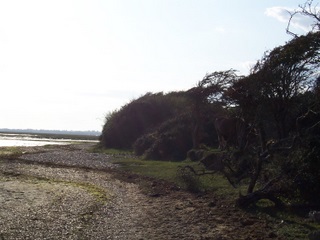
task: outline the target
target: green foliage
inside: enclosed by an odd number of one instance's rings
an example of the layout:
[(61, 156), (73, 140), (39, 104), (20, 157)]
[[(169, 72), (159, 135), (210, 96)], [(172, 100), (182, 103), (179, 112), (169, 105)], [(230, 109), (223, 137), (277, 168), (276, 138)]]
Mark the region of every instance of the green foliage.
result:
[(268, 221), (275, 222), (278, 224), (277, 230), (277, 234), (287, 240), (306, 239), (308, 234), (313, 231), (319, 228), (320, 224), (305, 219), (308, 214), (308, 209), (291, 209), (289, 212), (288, 209), (282, 209), (274, 208), (273, 204), (264, 200), (260, 200), (256, 205), (251, 207), (247, 209), (250, 213), (254, 214), (260, 218), (268, 219)]
[(186, 99), (183, 92), (175, 92), (164, 95), (163, 93), (155, 93), (157, 94), (148, 93), (124, 106), (120, 110), (109, 113), (106, 117), (106, 121), (100, 139), (102, 146), (106, 148), (111, 148), (130, 149), (137, 138), (149, 132), (162, 123), (162, 122), (187, 109)]
[(313, 134), (303, 138), (304, 146), (298, 149), (291, 154), (291, 158), (290, 165), (286, 167), (287, 175), (290, 184), (290, 193), (302, 201), (312, 205), (318, 205), (320, 197), (320, 134)]
[(262, 58), (255, 65), (250, 75), (233, 83), (233, 84), (225, 93), (224, 97), (240, 107), (245, 118), (262, 122), (266, 125), (270, 126), (267, 132), (275, 132), (278, 139), (288, 137), (291, 130), (294, 124), (292, 120), (295, 116), (296, 107), (300, 104), (296, 100), (309, 89), (315, 87), (315, 73), (320, 70), (320, 32), (314, 32), (306, 35), (294, 38), (286, 44), (275, 48), (271, 51), (266, 52)]
[(134, 149), (136, 154), (140, 155), (144, 154), (146, 159), (163, 160), (185, 160), (187, 151), (192, 147), (191, 127), (190, 118), (189, 116), (184, 114), (177, 117), (171, 119), (165, 122), (159, 126), (156, 131), (151, 134), (143, 136), (136, 141), (134, 145)]
[(149, 149), (153, 146), (154, 142), (158, 141), (157, 140), (157, 134), (155, 133), (150, 133), (142, 136), (136, 140), (133, 146), (134, 151), (137, 156), (141, 156), (142, 155)]
[(196, 192), (201, 191), (215, 191), (215, 193), (221, 196), (227, 196), (231, 198), (236, 198), (237, 194), (224, 177), (220, 174), (197, 176), (190, 172), (185, 172), (182, 177), (182, 173), (181, 170), (186, 166), (192, 166), (196, 170), (200, 171), (204, 168), (196, 162), (184, 161), (180, 162), (166, 161), (144, 160), (143, 159), (123, 157), (120, 157), (113, 160), (113, 163), (118, 164), (119, 169), (133, 173), (145, 176), (151, 177), (168, 181), (174, 183), (183, 189), (195, 190)]
[(22, 150), (18, 147), (1, 147), (0, 150), (0, 159), (13, 159), (17, 158), (23, 154)]
[(135, 158), (123, 158), (119, 157), (121, 158), (114, 159), (113, 163), (118, 164), (119, 168), (126, 171), (138, 174), (145, 176), (152, 177), (172, 182), (176, 182), (176, 174), (178, 167), (187, 163), (180, 162), (160, 161), (150, 160), (146, 160)]
[(178, 181), (182, 183), (184, 189), (186, 189), (191, 192), (196, 193), (202, 192), (204, 190), (201, 180), (200, 182), (200, 177), (196, 175), (188, 168), (179, 168), (177, 172), (177, 177)]

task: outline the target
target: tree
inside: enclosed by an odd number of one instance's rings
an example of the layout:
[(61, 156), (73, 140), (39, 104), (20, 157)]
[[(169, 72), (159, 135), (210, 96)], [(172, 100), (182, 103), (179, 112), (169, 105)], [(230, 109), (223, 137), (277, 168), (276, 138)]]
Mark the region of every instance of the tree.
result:
[(224, 71), (217, 71), (206, 75), (202, 80), (198, 82), (196, 87), (193, 88), (188, 91), (189, 96), (192, 100), (192, 114), (194, 119), (193, 136), (193, 148), (198, 149), (200, 145), (201, 137), (201, 129), (203, 126), (206, 110), (209, 104), (215, 103), (216, 104), (225, 104), (222, 97), (224, 93), (233, 82), (234, 82), (241, 78), (236, 74), (236, 70), (231, 69)]
[(313, 0), (307, 0), (303, 5), (299, 5), (299, 9), (296, 10), (291, 13), (289, 11), (290, 15), (290, 18), (286, 29), (287, 33), (295, 37), (299, 36), (298, 35), (291, 31), (290, 28), (292, 21), (295, 17), (302, 16), (310, 18), (313, 22), (311, 25), (312, 29), (312, 31), (319, 31), (320, 29), (320, 8), (316, 5), (317, 6), (313, 6)]
[(266, 111), (264, 100), (262, 95), (259, 89), (259, 75), (253, 73), (248, 76), (242, 78), (232, 84), (224, 94), (224, 98), (230, 103), (234, 105), (239, 106), (241, 112), (241, 116), (245, 119), (245, 122), (249, 122), (256, 125), (260, 139), (260, 143), (264, 152), (265, 149), (266, 139), (264, 126), (263, 121), (269, 121)]
[[(255, 121), (260, 134), (260, 138), (264, 138), (260, 143), (256, 142), (253, 146), (240, 154), (230, 152), (228, 159), (222, 161), (231, 163), (232, 170), (228, 179), (233, 179), (234, 183), (241, 180), (240, 175), (249, 180), (246, 196), (240, 196), (237, 201), (237, 205), (245, 207), (262, 199), (269, 199), (279, 206), (282, 206), (281, 197), (297, 197), (306, 201), (314, 200), (312, 193), (318, 197), (317, 189), (320, 173), (317, 167), (319, 162), (318, 154), (319, 140), (319, 130), (320, 122), (308, 127), (308, 136), (302, 139), (296, 137), (288, 138), (288, 119), (298, 101), (301, 101), (303, 96), (313, 94), (317, 96), (319, 83), (320, 55), (320, 32), (312, 32), (304, 36), (296, 37), (286, 44), (266, 53), (257, 63), (249, 76), (242, 78), (232, 84), (224, 93), (224, 97), (230, 102), (240, 107), (244, 116)], [(272, 130), (271, 121), (265, 121), (267, 116), (272, 116), (278, 136), (278, 141), (271, 141), (267, 144), (263, 145), (266, 141), (263, 122)], [(309, 184), (311, 191), (306, 191), (304, 182)], [(257, 183), (262, 187), (258, 188)]]
[(295, 38), (283, 46), (278, 47), (269, 52), (266, 52), (262, 58), (254, 67), (252, 72), (258, 80), (258, 89), (255, 91), (259, 96), (260, 101), (267, 102), (275, 120), (279, 139), (283, 138), (287, 136), (288, 132), (286, 128), (286, 120), (291, 107), (294, 105), (293, 99), (299, 94), (308, 90), (314, 86), (315, 79), (314, 75), (320, 68), (320, 32), (309, 33), (309, 34)]

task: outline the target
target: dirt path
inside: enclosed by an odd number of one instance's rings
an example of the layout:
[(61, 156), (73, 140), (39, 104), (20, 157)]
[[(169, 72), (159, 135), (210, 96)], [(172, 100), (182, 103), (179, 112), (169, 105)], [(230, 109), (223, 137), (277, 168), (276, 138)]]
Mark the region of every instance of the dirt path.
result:
[[(129, 175), (120, 176), (114, 165), (110, 163), (110, 156), (102, 154), (88, 153), (85, 145), (68, 147), (57, 147), (49, 149), (35, 149), (44, 151), (40, 153), (26, 153), (17, 160), (1, 160), (0, 165), (0, 239), (191, 239), (280, 239), (275, 232), (275, 223), (270, 223), (265, 220), (261, 220), (247, 214), (226, 203), (207, 196), (197, 196), (175, 189), (156, 181), (148, 181), (148, 184), (162, 194), (145, 195), (140, 189), (138, 184), (142, 180)], [(34, 149), (29, 148), (25, 151), (32, 152)]]

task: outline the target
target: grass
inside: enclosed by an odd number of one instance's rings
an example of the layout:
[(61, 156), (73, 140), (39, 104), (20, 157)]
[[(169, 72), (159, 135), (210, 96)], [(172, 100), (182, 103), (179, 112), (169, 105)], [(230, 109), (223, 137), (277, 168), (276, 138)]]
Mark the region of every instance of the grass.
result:
[(99, 144), (97, 144), (89, 150), (89, 152), (102, 153), (103, 153), (114, 156), (119, 157), (128, 156), (132, 156), (134, 155), (132, 151), (127, 150), (113, 149), (104, 149), (99, 146)]
[(74, 187), (83, 189), (89, 193), (93, 196), (94, 196), (97, 201), (103, 204), (110, 200), (111, 195), (104, 190), (104, 189), (100, 187), (89, 183), (81, 182), (64, 181), (60, 180), (50, 180), (48, 181), (52, 181), (55, 183), (68, 185)]
[(288, 240), (303, 239), (308, 239), (307, 234), (320, 228), (320, 223), (314, 222), (307, 218), (308, 213), (308, 209), (282, 209), (274, 208), (273, 204), (268, 201), (264, 200), (260, 200), (255, 206), (251, 206), (247, 211), (251, 212), (253, 214), (262, 218), (267, 219), (278, 224), (277, 232), (278, 234)]
[[(102, 151), (108, 154), (112, 154), (117, 157), (113, 159), (113, 163), (118, 164), (122, 170), (145, 176), (166, 180), (172, 182), (181, 187), (192, 191), (193, 184), (202, 191), (207, 191), (214, 192), (215, 195), (227, 200), (229, 202), (236, 199), (240, 192), (245, 193), (247, 189), (247, 185), (245, 184), (236, 189), (234, 189), (223, 175), (217, 173), (193, 178), (191, 175), (184, 178), (179, 177), (179, 168), (186, 166), (190, 166), (199, 171), (202, 169), (197, 162), (192, 162), (188, 160), (181, 162), (160, 161), (146, 160), (132, 157), (132, 153), (128, 152), (124, 152), (117, 150), (110, 149)], [(298, 239), (307, 239), (307, 234), (315, 230), (320, 228), (320, 224), (312, 222), (306, 218), (307, 216), (307, 210), (303, 213), (296, 210), (280, 209), (275, 208), (272, 202), (265, 200), (261, 200), (255, 205), (246, 210), (256, 216), (267, 219), (278, 224), (277, 234), (289, 240)], [(188, 183), (190, 188), (192, 189), (188, 189)]]
[(175, 174), (177, 170), (177, 168), (182, 164), (180, 163), (175, 162), (153, 161), (149, 161), (138, 159), (132, 158), (128, 158), (126, 159), (116, 159), (112, 162), (115, 164), (118, 164), (122, 170), (129, 171), (138, 174), (146, 176), (153, 177), (170, 181), (174, 181), (175, 179)]
[(48, 183), (59, 184), (76, 188), (80, 188), (84, 190), (93, 196), (96, 200), (97, 201), (102, 204), (106, 203), (110, 199), (112, 195), (104, 190), (104, 189), (96, 185), (85, 182), (70, 181), (66, 180), (62, 180), (51, 178), (41, 177), (29, 175), (21, 174), (16, 175), (11, 173), (9, 173), (0, 177), (0, 181), (7, 181), (12, 179), (13, 178), (18, 179), (22, 181), (27, 182), (34, 184)]
[(13, 159), (18, 157), (22, 155), (23, 154), (22, 150), (18, 147), (0, 147), (0, 159), (5, 159), (3, 158), (9, 159)]
[(42, 183), (40, 182), (46, 183), (50, 183), (59, 184), (76, 188), (80, 188), (84, 190), (90, 194), (94, 197), (96, 201), (100, 202), (102, 204), (106, 203), (110, 198), (111, 195), (108, 193), (102, 188), (98, 186), (89, 183), (60, 180), (47, 178), (43, 178), (28, 176), (26, 176), (27, 179), (33, 183)]
[[(169, 161), (165, 161), (145, 160), (140, 158), (134, 157), (132, 152), (128, 151), (124, 151), (113, 149), (107, 149), (103, 150), (99, 149), (98, 151), (111, 155), (115, 157), (112, 161), (113, 163), (118, 165), (120, 169), (125, 171), (134, 173), (140, 175), (154, 178), (168, 181), (174, 183), (178, 186), (184, 189), (192, 190), (192, 189), (188, 189), (194, 187), (199, 189), (193, 189), (194, 190), (205, 191), (215, 191), (216, 194), (223, 195), (227, 194), (235, 197), (239, 194), (232, 187), (226, 179), (220, 174), (214, 174), (199, 176), (194, 175), (192, 172), (187, 173), (188, 176), (182, 176), (181, 169), (186, 166), (192, 166), (196, 171), (200, 171), (203, 169), (198, 163), (187, 160), (181, 162)], [(190, 184), (195, 184), (195, 186), (190, 186)], [(95, 148), (93, 151), (97, 151)]]

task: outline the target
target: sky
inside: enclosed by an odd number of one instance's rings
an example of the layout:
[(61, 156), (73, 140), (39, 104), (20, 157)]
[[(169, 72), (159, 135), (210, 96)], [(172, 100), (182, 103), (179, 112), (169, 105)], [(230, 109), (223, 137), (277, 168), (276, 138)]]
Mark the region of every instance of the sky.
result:
[[(0, 99), (0, 128), (64, 130), (102, 130), (106, 115), (148, 92), (170, 92), (190, 89), (208, 73), (221, 70), (236, 69), (241, 74), (247, 75), (251, 66), (262, 57), (263, 53), (289, 41), (292, 37), (285, 32), (289, 17), (287, 10), (297, 9), (304, 1), (288, 0), (154, 0), (0, 0), (0, 80), (1, 84)], [(298, 18), (293, 21), (292, 30), (300, 34), (306, 33), (310, 24), (307, 19)]]

